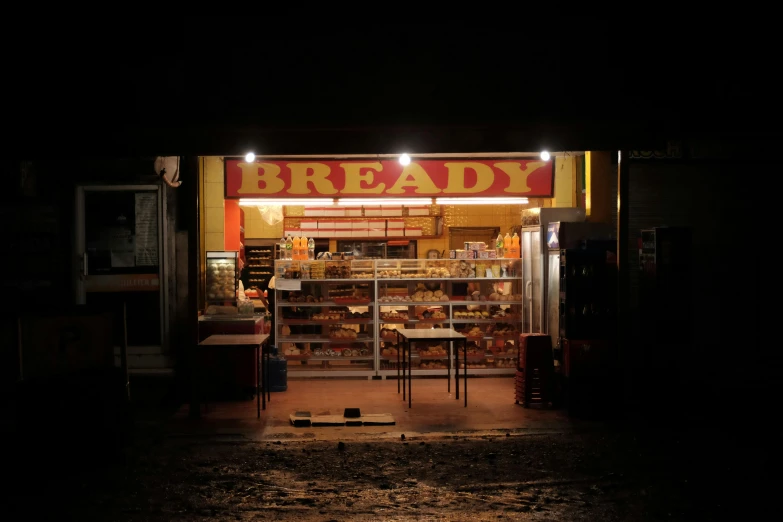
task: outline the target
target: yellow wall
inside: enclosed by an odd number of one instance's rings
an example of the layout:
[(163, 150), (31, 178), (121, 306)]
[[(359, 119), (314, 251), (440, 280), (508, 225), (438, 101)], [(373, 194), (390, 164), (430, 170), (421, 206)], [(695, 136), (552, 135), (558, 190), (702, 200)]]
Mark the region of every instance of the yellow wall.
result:
[(205, 250), (213, 250), (220, 251), (224, 250), (224, 171), (222, 157), (204, 157), (204, 193), (203, 204), (205, 220), (204, 237)]
[[(483, 226), (498, 226), (503, 234), (521, 223), (521, 213), (523, 209), (541, 207), (577, 207), (576, 186), (576, 156), (555, 157), (555, 197), (550, 199), (538, 198), (532, 199), (528, 205), (478, 205), (446, 206), (442, 208), (444, 226), (443, 235), (439, 238), (418, 240), (418, 251), (420, 258), (426, 256), (427, 251), (433, 249), (441, 251), (450, 249), (448, 227)], [(222, 157), (205, 157), (204, 162), (204, 184), (205, 240), (206, 250), (223, 250), (224, 240), (223, 236), (224, 218), (223, 202), (224, 194), (224, 171)], [(252, 207), (245, 207), (245, 238), (280, 238), (283, 234), (283, 223), (270, 226), (262, 219), (259, 211)], [(409, 223), (409, 225), (422, 226), (426, 229), (432, 229), (433, 219), (423, 218), (421, 223)], [(303, 215), (302, 207), (290, 207), (288, 215)], [(332, 240), (329, 245), (331, 250), (336, 250), (336, 241)], [(428, 230), (424, 230), (425, 234), (432, 234)]]
[(283, 236), (283, 222), (274, 225), (270, 225), (262, 219), (260, 211), (257, 207), (242, 207), (245, 215), (245, 238), (273, 238), (278, 239)]

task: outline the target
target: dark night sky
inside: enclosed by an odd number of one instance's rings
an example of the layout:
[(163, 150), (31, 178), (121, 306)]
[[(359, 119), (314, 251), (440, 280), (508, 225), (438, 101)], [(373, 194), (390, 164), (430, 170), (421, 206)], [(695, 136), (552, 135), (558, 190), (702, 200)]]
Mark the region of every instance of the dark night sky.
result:
[(82, 30), (37, 24), (27, 38), (4, 37), (6, 59), (15, 73), (6, 79), (6, 119), (29, 139), (43, 139), (55, 128), (76, 130), (84, 136), (105, 134), (107, 129), (132, 126), (174, 127), (198, 124), (249, 124), (263, 127), (309, 125), (450, 124), (621, 119), (681, 121), (713, 125), (704, 116), (709, 110), (723, 122), (740, 117), (759, 120), (757, 110), (768, 116), (781, 108), (766, 95), (772, 91), (770, 48), (758, 30), (739, 40), (718, 29), (720, 23), (664, 25), (648, 22), (622, 27), (615, 20), (523, 19), (517, 14), (509, 17), (519, 23), (420, 22), (416, 23), (364, 22), (360, 16), (340, 23), (252, 18), (190, 18), (145, 22), (119, 28), (96, 25)]

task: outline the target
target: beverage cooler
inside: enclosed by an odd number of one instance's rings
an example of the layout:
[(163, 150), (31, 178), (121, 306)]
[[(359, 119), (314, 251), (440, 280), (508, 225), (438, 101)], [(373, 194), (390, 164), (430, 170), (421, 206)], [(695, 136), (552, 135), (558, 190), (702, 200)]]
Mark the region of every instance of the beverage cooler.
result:
[(614, 341), (616, 329), (617, 287), (616, 247), (613, 228), (607, 224), (583, 222), (575, 223), (554, 222), (549, 224), (547, 231), (548, 267), (547, 327), (552, 341), (555, 357), (562, 367), (564, 399), (571, 415), (592, 417), (604, 412), (620, 392), (616, 385), (616, 345)]
[(547, 280), (545, 276), (548, 272), (548, 247), (546, 242), (548, 225), (552, 222), (583, 222), (585, 218), (585, 209), (573, 208), (542, 208), (537, 210), (537, 214), (532, 214), (524, 221), (520, 231), (520, 241), (523, 270), (524, 309), (523, 316), (523, 333), (547, 333), (545, 315), (547, 290)]

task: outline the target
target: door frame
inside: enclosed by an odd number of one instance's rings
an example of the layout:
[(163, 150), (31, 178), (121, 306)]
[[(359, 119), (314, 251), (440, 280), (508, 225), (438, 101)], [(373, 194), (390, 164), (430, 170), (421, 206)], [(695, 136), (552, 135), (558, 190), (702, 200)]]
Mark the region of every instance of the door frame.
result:
[(155, 192), (157, 196), (158, 238), (158, 264), (160, 316), (159, 325), (161, 336), (160, 352), (165, 353), (169, 351), (170, 342), (169, 335), (168, 285), (168, 267), (166, 263), (167, 253), (167, 227), (163, 220), (166, 215), (166, 200), (164, 191), (160, 185), (150, 184), (127, 184), (117, 185), (81, 184), (76, 186), (75, 194), (74, 261), (75, 286), (74, 291), (74, 304), (86, 304), (86, 292), (84, 279), (85, 273), (84, 263), (86, 250), (85, 211), (85, 193), (90, 192)]

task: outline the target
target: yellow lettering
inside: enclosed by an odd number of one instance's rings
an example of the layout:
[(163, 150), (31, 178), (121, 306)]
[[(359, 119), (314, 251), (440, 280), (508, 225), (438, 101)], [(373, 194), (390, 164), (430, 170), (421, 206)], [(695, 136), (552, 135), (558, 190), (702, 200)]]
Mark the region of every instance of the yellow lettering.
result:
[[(381, 171), (383, 168), (380, 162), (352, 163), (341, 163), (340, 166), (344, 169), (345, 175), (345, 185), (341, 192), (344, 194), (382, 194), (385, 188), (385, 183), (379, 183), (376, 187), (371, 187), (374, 181), (374, 174)], [(361, 186), (364, 182), (365, 186)]]
[[(494, 179), (494, 172), (490, 166), (481, 163), (471, 162), (460, 162), (450, 163), (448, 162), (443, 164), (448, 170), (448, 180), (447, 185), (443, 192), (450, 194), (473, 194), (483, 192), (492, 186)], [(465, 176), (465, 171), (469, 169), (476, 173), (476, 183), (471, 187), (466, 187)]]
[(415, 187), (414, 192), (418, 194), (436, 194), (441, 192), (441, 189), (436, 186), (430, 177), (423, 168), (416, 163), (412, 162), (404, 168), (398, 179), (392, 187), (387, 190), (387, 194), (405, 194), (404, 187)]
[(319, 163), (290, 163), (286, 165), (290, 169), (291, 177), (291, 185), (287, 192), (290, 194), (310, 194), (308, 183), (312, 183), (314, 190), (317, 194), (336, 194), (337, 190), (334, 186), (331, 181), (327, 179), (331, 171), (327, 164)]
[(493, 165), (498, 168), (509, 176), (509, 186), (503, 190), (508, 193), (523, 194), (532, 191), (527, 183), (528, 176), (548, 162), (540, 161), (531, 161), (526, 164), (525, 169), (521, 169), (521, 164), (518, 162), (498, 162)]
[(282, 192), (285, 188), (285, 182), (278, 177), (281, 171), (280, 167), (274, 164), (266, 163), (250, 163), (240, 162), (238, 165), (242, 172), (241, 186), (237, 189), (237, 193), (242, 194), (277, 194)]

